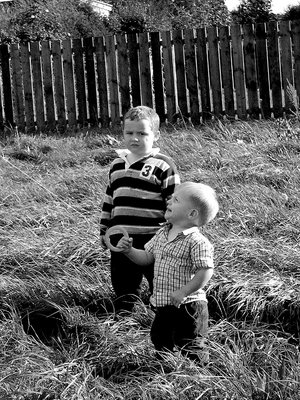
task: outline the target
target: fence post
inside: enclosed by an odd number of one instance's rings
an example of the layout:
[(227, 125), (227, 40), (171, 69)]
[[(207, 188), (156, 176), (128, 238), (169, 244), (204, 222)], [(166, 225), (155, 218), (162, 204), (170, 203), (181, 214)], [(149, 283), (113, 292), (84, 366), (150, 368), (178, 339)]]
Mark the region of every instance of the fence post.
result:
[(123, 117), (130, 107), (130, 96), (129, 73), (129, 64), (126, 39), (124, 34), (120, 34), (116, 36), (117, 47), (118, 61), (119, 82), (119, 86), (121, 101), (121, 111)]
[(297, 94), (300, 98), (300, 20), (294, 20), (296, 21), (292, 21), (291, 26), (292, 38), (293, 42), (294, 58), (294, 83), (297, 93)]
[(95, 70), (94, 57), (93, 38), (92, 37), (88, 38), (84, 38), (83, 40), (85, 56), (87, 80), (87, 94), (88, 98), (89, 120), (91, 126), (97, 126), (98, 122), (97, 98), (96, 91)]
[(2, 86), (3, 92), (4, 108), (5, 118), (4, 123), (9, 124), (7, 125), (14, 126), (13, 109), (12, 99), (11, 84), (11, 78), (10, 73), (9, 58), (10, 58), (8, 45), (0, 45), (0, 58), (2, 73)]
[(77, 126), (76, 113), (75, 94), (74, 87), (73, 64), (72, 55), (71, 40), (67, 39), (62, 41), (63, 53), (63, 67), (65, 87), (66, 107), (68, 124), (69, 128), (73, 128)]
[(293, 85), (294, 84), (293, 80), (292, 61), (292, 49), (290, 29), (290, 21), (279, 21), (279, 40), (281, 61), (282, 81), (282, 85), (284, 92), (284, 110), (286, 113), (289, 112), (292, 105), (291, 99), (289, 98), (287, 90), (288, 82)]
[(163, 83), (162, 68), (162, 56), (161, 49), (160, 36), (159, 32), (151, 32), (150, 35), (152, 55), (153, 79), (153, 87), (155, 103), (155, 109), (159, 116), (162, 123), (165, 122), (166, 116), (165, 116), (164, 93)]
[(141, 104), (140, 80), (139, 64), (138, 53), (138, 47), (136, 35), (135, 33), (128, 33), (127, 36), (129, 56), (130, 72), (131, 88), (132, 100), (133, 106), (137, 106)]
[(115, 37), (111, 35), (106, 37), (106, 43), (107, 65), (108, 79), (109, 95), (109, 99), (111, 114), (111, 123), (114, 125), (119, 125), (121, 121), (120, 120), (119, 97), (119, 93), (117, 71), (116, 56), (115, 41)]
[(233, 25), (231, 31), (232, 41), (233, 63), (233, 72), (236, 95), (237, 110), (237, 114), (240, 119), (245, 119), (247, 115), (246, 108), (246, 95), (244, 73), (243, 50), (242, 46), (241, 25)]
[(216, 27), (208, 27), (207, 30), (208, 45), (209, 63), (210, 82), (211, 86), (213, 105), (213, 111), (214, 115), (218, 118), (222, 116), (222, 95), (220, 74), (219, 61), (219, 47), (218, 40), (217, 31)]
[(171, 37), (171, 32), (162, 32), (163, 59), (163, 66), (165, 85), (166, 96), (167, 114), (168, 122), (171, 123), (175, 121), (177, 117), (176, 114), (175, 88), (174, 78), (173, 55)]
[(260, 100), (260, 110), (263, 118), (268, 118), (271, 116), (270, 103), (269, 75), (267, 61), (267, 40), (264, 23), (257, 23), (256, 26), (255, 36), (256, 38), (256, 52), (257, 66), (258, 80)]
[(54, 90), (56, 109), (58, 130), (62, 133), (66, 127), (65, 104), (63, 82), (62, 64), (61, 55), (61, 46), (59, 40), (53, 40), (52, 43), (53, 70), (54, 80)]
[(211, 111), (210, 88), (209, 83), (208, 62), (207, 53), (207, 49), (206, 32), (204, 27), (197, 29), (196, 47), (197, 67), (199, 88), (200, 88), (201, 107), (202, 115), (203, 120), (210, 119), (212, 115)]
[(14, 43), (10, 45), (12, 81), (14, 110), (15, 118), (15, 123), (20, 131), (24, 133), (25, 127), (25, 108), (23, 100), (24, 99), (23, 92), (23, 86), (21, 68), (20, 55), (20, 51), (18, 43)]
[(190, 29), (184, 31), (185, 41), (185, 50), (186, 70), (187, 90), (188, 88), (189, 95), (190, 115), (192, 124), (197, 126), (200, 122), (199, 104), (198, 91), (197, 78), (196, 69), (196, 55), (195, 51), (194, 30)]
[(108, 97), (107, 80), (106, 67), (105, 50), (104, 41), (104, 37), (99, 37), (94, 39), (96, 57), (97, 67), (98, 89), (99, 98), (100, 118), (100, 123), (103, 128), (107, 128), (109, 125), (109, 114)]
[(149, 107), (153, 108), (152, 89), (152, 83), (150, 63), (149, 52), (149, 40), (147, 32), (143, 32), (138, 34), (139, 42), (139, 48), (140, 68), (141, 90), (142, 100), (142, 104)]
[(254, 37), (253, 24), (243, 25), (244, 41), (244, 47), (245, 69), (245, 74), (246, 86), (248, 97), (248, 113), (251, 118), (259, 118), (259, 108), (258, 95), (257, 74), (255, 54), (255, 41)]
[(87, 125), (87, 113), (86, 94), (85, 75), (84, 71), (83, 48), (82, 43), (82, 39), (73, 39), (73, 56), (74, 62), (75, 84), (75, 92), (77, 100), (77, 106), (78, 110), (77, 113), (78, 115), (77, 120), (80, 127), (83, 127)]
[(50, 47), (50, 41), (41, 41), (41, 51), (43, 70), (43, 80), (45, 100), (45, 104), (47, 123), (47, 129), (53, 131), (55, 128), (55, 112), (54, 101), (53, 84), (52, 75), (53, 77), (52, 67)]
[(282, 116), (282, 100), (281, 81), (280, 76), (279, 53), (278, 35), (277, 28), (277, 21), (270, 21), (267, 26), (268, 26), (268, 51), (269, 61), (270, 83), (270, 87), (272, 96), (272, 100), (273, 112), (275, 118)]
[(229, 28), (228, 26), (222, 26), (219, 28), (220, 50), (220, 60), (222, 80), (222, 84), (224, 92), (224, 100), (225, 112), (226, 116), (233, 118), (235, 117), (234, 97), (233, 92), (232, 68), (230, 43)]
[(186, 86), (185, 66), (184, 57), (184, 52), (183, 48), (184, 44), (184, 40), (182, 34), (183, 33), (180, 29), (173, 32), (173, 39), (175, 55), (176, 82), (177, 92), (178, 105), (179, 109), (180, 117), (188, 119), (187, 99)]

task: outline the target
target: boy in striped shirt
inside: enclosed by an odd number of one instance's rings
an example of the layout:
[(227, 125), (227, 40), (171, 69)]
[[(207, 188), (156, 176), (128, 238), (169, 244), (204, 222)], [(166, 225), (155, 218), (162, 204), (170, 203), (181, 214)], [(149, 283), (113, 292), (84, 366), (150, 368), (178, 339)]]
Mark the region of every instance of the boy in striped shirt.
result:
[[(161, 223), (165, 221), (164, 217), (167, 201), (172, 195), (176, 186), (180, 181), (173, 161), (168, 157), (160, 153), (159, 148), (153, 148), (154, 143), (158, 140), (160, 134), (159, 129), (160, 120), (158, 114), (151, 108), (144, 106), (138, 106), (131, 109), (125, 114), (123, 133), (126, 150), (117, 150), (118, 156), (112, 163), (109, 172), (109, 180), (102, 208), (100, 227), (101, 242), (105, 245), (103, 238), (107, 229), (116, 225), (124, 227), (132, 238), (135, 247), (143, 249), (145, 244), (149, 241), (160, 227)], [(140, 297), (143, 274), (149, 283), (149, 289), (152, 294), (153, 286), (153, 266), (144, 270), (121, 253), (111, 252), (111, 282), (117, 297), (115, 304), (115, 311), (125, 310), (131, 311), (136, 300)], [(112, 235), (111, 244), (117, 243), (120, 238), (116, 235)]]
[(208, 309), (206, 295), (203, 289), (212, 276), (214, 267), (213, 256), (213, 246), (205, 236), (200, 232), (199, 228), (205, 225), (215, 217), (219, 209), (218, 201), (214, 190), (210, 187), (200, 183), (186, 182), (176, 187), (171, 200), (169, 201), (165, 215), (167, 222), (145, 246), (145, 250), (135, 249), (132, 245), (132, 239), (123, 237), (117, 245), (131, 260), (144, 267), (154, 262), (154, 288), (150, 301), (156, 312), (151, 329), (151, 339), (157, 351), (166, 350), (173, 351), (176, 346), (186, 355), (203, 363), (208, 362), (208, 354), (205, 348), (205, 344), (208, 328)]

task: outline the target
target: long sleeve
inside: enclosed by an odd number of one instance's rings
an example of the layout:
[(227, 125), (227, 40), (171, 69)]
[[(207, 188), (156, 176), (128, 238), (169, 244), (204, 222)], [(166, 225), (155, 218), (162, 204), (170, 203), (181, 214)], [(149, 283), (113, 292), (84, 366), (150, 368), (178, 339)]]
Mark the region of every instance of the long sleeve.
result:
[(103, 202), (100, 220), (100, 235), (104, 235), (108, 227), (110, 227), (111, 216), (113, 205), (113, 199), (111, 186), (109, 181), (109, 183), (107, 186), (106, 191)]

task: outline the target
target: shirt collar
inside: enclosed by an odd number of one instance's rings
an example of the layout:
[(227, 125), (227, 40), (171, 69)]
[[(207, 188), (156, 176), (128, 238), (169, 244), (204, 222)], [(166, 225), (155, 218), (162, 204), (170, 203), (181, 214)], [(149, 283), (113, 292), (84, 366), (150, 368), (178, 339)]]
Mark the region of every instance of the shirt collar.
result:
[[(125, 162), (127, 155), (131, 152), (127, 149), (116, 149), (116, 151), (119, 157), (123, 159)], [(160, 150), (160, 148), (153, 148), (151, 152), (151, 153), (144, 157), (141, 157), (141, 159), (148, 158), (146, 157), (154, 156), (158, 154)]]
[[(192, 226), (194, 227), (188, 228), (186, 229), (181, 232), (182, 234), (186, 236), (191, 233), (195, 232), (199, 232), (199, 228), (196, 226)], [(168, 222), (164, 222), (159, 224), (161, 227), (165, 227), (165, 229), (169, 230), (171, 228), (171, 224)]]
[(194, 232), (199, 232), (199, 228), (196, 226), (186, 229), (183, 231), (181, 232), (185, 235), (187, 235)]

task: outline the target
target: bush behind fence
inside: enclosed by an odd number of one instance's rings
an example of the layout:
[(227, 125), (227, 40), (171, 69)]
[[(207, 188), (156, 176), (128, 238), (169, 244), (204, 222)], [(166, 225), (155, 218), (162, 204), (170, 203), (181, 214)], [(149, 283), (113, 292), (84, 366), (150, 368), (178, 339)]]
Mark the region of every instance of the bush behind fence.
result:
[(5, 45), (0, 46), (0, 127), (2, 132), (7, 127), (16, 127), (23, 132), (63, 131), (80, 127), (91, 126), (108, 127), (120, 124), (122, 116), (131, 106), (142, 104), (155, 108), (163, 122), (174, 123), (179, 117), (196, 125), (213, 117), (221, 118), (225, 116), (234, 119), (281, 117), (292, 108), (287, 89), (290, 83), (300, 95), (300, 20), (263, 23), (252, 25), (236, 25), (167, 32), (151, 32), (123, 34), (92, 38), (57, 40)]

